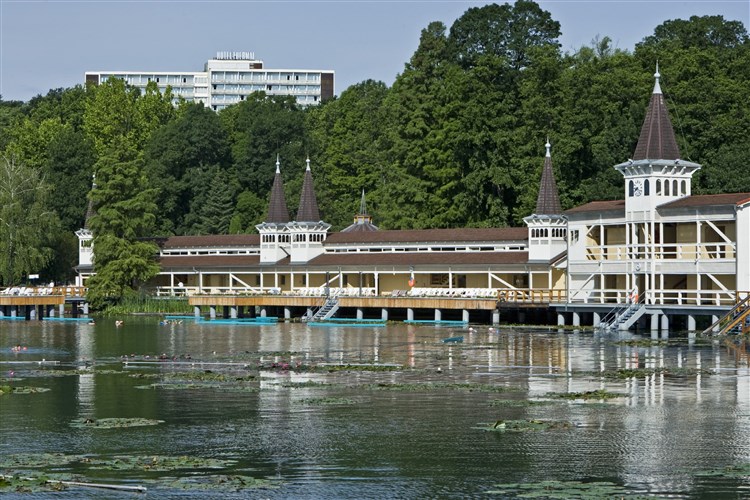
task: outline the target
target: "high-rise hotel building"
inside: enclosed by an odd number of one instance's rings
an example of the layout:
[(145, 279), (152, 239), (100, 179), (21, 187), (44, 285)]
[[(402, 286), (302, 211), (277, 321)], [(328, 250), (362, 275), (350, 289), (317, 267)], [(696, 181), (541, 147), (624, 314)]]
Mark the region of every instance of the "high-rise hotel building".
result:
[(85, 73), (86, 83), (100, 84), (111, 78), (123, 79), (129, 85), (144, 89), (149, 82), (154, 81), (162, 92), (171, 86), (175, 102), (181, 97), (190, 102), (200, 102), (216, 111), (241, 101), (254, 92), (262, 91), (269, 95), (294, 96), (300, 106), (314, 105), (334, 95), (334, 70), (278, 69), (265, 69), (263, 61), (256, 59), (253, 52), (218, 52), (216, 57), (207, 61), (202, 72), (156, 72), (134, 71), (91, 71)]

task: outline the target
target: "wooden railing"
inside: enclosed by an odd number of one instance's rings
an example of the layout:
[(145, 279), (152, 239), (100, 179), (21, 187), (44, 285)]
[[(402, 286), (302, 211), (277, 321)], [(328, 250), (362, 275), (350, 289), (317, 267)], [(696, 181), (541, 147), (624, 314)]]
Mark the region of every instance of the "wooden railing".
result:
[(39, 286), (30, 287), (20, 286), (15, 287), (8, 287), (0, 291), (0, 294), (8, 296), (64, 296), (68, 298), (74, 297), (81, 298), (86, 297), (87, 287), (75, 286), (53, 286), (49, 287)]

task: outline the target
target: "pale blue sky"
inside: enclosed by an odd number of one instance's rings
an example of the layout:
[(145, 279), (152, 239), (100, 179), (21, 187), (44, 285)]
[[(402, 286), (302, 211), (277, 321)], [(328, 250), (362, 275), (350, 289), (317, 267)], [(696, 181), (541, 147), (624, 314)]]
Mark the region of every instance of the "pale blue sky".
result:
[[(107, 70), (134, 71), (201, 71), (204, 63), (218, 51), (253, 51), (267, 68), (308, 69), (330, 69), (336, 72), (336, 94), (351, 85), (368, 79), (382, 80), (390, 86), (416, 48), (421, 30), (432, 21), (443, 21), (449, 29), (452, 22), (470, 7), (489, 3), (469, 1), (254, 1), (250, 0), (216, 1), (0, 0), (0, 93), (5, 100), (27, 100), (50, 89), (83, 83), (85, 71)], [(712, 0), (692, 1), (670, 0), (539, 0), (539, 4), (561, 23), (563, 50), (570, 51), (590, 43), (595, 36), (609, 36), (619, 48), (632, 50), (634, 45), (665, 20), (700, 15), (719, 14), (750, 27), (750, 0)]]

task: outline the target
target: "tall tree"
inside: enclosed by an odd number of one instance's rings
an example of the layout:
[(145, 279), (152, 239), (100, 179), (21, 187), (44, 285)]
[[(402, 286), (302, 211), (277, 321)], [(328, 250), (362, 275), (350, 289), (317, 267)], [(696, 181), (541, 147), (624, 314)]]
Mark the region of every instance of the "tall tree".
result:
[(196, 185), (189, 180), (202, 168), (215, 166), (224, 169), (228, 168), (231, 163), (231, 159), (227, 135), (217, 114), (199, 103), (189, 103), (181, 106), (176, 117), (154, 133), (145, 149), (146, 170), (151, 186), (158, 189), (157, 202), (160, 208), (157, 218), (156, 230), (160, 235), (183, 231), (191, 200), (198, 194), (191, 188), (203, 189), (201, 185)]
[(30, 168), (12, 158), (3, 156), (0, 162), (0, 277), (4, 285), (16, 284), (22, 281), (31, 273), (39, 273), (52, 257), (52, 250), (49, 246), (49, 235), (56, 233), (57, 220), (55, 214), (47, 206), (49, 187), (36, 169)]
[(142, 239), (151, 235), (157, 207), (154, 201), (156, 191), (148, 186), (141, 160), (119, 161), (120, 152), (115, 149), (112, 154), (100, 158), (96, 165), (97, 175), (97, 186), (89, 195), (96, 212), (89, 223), (93, 234), (95, 276), (89, 280), (88, 300), (94, 308), (102, 308), (132, 294), (145, 282), (157, 274), (159, 269), (156, 259), (158, 249), (155, 244)]

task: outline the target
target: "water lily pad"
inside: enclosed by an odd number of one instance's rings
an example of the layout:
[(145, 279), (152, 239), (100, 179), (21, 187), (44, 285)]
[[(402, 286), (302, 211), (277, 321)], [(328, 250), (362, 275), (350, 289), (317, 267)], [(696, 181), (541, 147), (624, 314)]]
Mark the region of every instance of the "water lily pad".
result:
[(587, 400), (605, 400), (617, 398), (626, 397), (626, 394), (614, 393), (601, 389), (582, 392), (558, 393), (550, 393), (549, 396), (565, 399), (574, 400), (578, 399)]
[(11, 394), (33, 394), (47, 392), (51, 389), (43, 387), (21, 386), (12, 387), (5, 385), (0, 387), (0, 395)]
[(152, 456), (116, 456), (110, 459), (93, 459), (90, 461), (91, 469), (152, 471), (162, 472), (178, 470), (209, 469), (222, 469), (234, 465), (236, 462), (232, 460), (223, 460), (190, 456), (164, 456), (154, 455)]
[(524, 498), (535, 498), (568, 500), (572, 499), (583, 500), (596, 500), (604, 498), (627, 498), (632, 500), (649, 498), (645, 496), (641, 496), (636, 492), (631, 491), (624, 487), (610, 482), (552, 481), (544, 481), (536, 483), (514, 484), (500, 484), (495, 486), (496, 489), (486, 492), (490, 494), (501, 495), (505, 497)]
[(512, 392), (521, 391), (520, 388), (488, 384), (468, 383), (429, 383), (387, 383), (369, 384), (362, 387), (377, 390), (381, 390), (411, 392), (443, 391), (476, 392)]
[(6, 469), (21, 468), (58, 467), (72, 463), (80, 460), (83, 457), (79, 455), (70, 455), (58, 453), (24, 453), (22, 454), (16, 454), (0, 456), (0, 468)]
[(500, 400), (493, 400), (489, 402), (490, 406), (511, 407), (526, 407), (533, 406), (548, 405), (557, 403), (556, 401), (546, 400), (515, 400), (504, 399)]
[(239, 491), (247, 489), (266, 488), (279, 485), (265, 479), (259, 479), (243, 475), (209, 475), (207, 476), (195, 476), (178, 478), (168, 482), (159, 481), (159, 484), (169, 488), (185, 490), (224, 491), (222, 492)]
[(76, 428), (86, 428), (107, 429), (133, 427), (158, 425), (165, 422), (162, 420), (140, 418), (104, 418), (100, 419), (86, 418), (84, 419), (76, 419), (70, 422), (70, 426)]
[(356, 404), (356, 401), (346, 398), (325, 397), (327, 398), (311, 398), (305, 399), (300, 402), (302, 404), (316, 406), (341, 405), (352, 405)]
[(699, 477), (720, 477), (736, 479), (737, 478), (745, 478), (750, 476), (750, 463), (745, 463), (747, 464), (731, 465), (720, 469), (716, 469), (708, 471), (703, 471), (696, 474)]
[(475, 428), (483, 430), (498, 432), (514, 432), (537, 431), (564, 429), (568, 429), (575, 426), (570, 422), (564, 421), (530, 420), (499, 420), (495, 422), (487, 424), (487, 423), (480, 424)]

